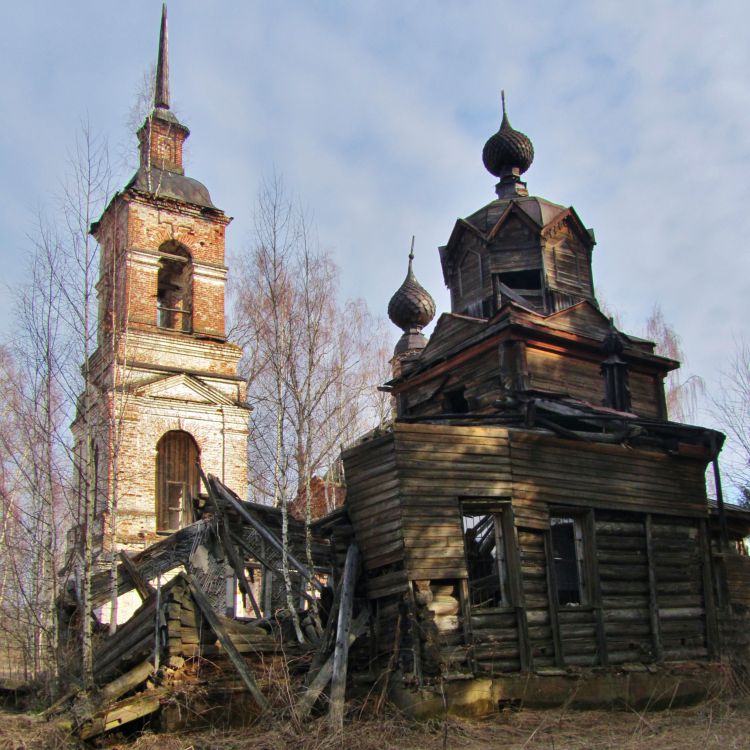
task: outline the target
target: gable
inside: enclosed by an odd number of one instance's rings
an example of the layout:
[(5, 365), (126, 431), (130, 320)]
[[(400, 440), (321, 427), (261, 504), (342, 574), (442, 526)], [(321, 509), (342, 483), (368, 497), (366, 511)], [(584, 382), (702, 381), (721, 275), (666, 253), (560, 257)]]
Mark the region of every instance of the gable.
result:
[(439, 319), (427, 345), (420, 356), (420, 364), (432, 362), (442, 357), (450, 351), (469, 340), (473, 336), (483, 330), (488, 325), (486, 320), (450, 313), (444, 313)]
[(545, 319), (545, 323), (555, 328), (596, 339), (601, 340), (609, 333), (611, 326), (609, 319), (587, 299), (572, 306), (550, 315)]
[(509, 233), (513, 241), (527, 241), (539, 233), (540, 225), (532, 219), (530, 215), (524, 210), (518, 206), (517, 202), (512, 201), (496, 223), (489, 232), (487, 236), (489, 240), (496, 238), (501, 230), (505, 233)]
[(135, 389), (135, 395), (154, 399), (187, 402), (210, 405), (233, 405), (233, 401), (224, 394), (202, 382), (196, 377), (181, 373), (152, 381)]
[(592, 230), (588, 230), (578, 216), (574, 209), (571, 207), (553, 217), (542, 229), (542, 236), (549, 237), (563, 230), (564, 230), (578, 237), (585, 247), (590, 251), (596, 243), (594, 239)]

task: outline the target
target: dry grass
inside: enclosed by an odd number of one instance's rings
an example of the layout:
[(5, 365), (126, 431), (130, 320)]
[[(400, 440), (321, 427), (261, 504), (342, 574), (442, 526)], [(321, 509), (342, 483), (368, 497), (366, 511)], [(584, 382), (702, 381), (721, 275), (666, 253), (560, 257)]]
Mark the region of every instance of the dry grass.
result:
[[(210, 730), (168, 734), (145, 734), (130, 743), (114, 736), (108, 740), (109, 750), (339, 750), (478, 750), (490, 747), (500, 747), (515, 750), (654, 750), (685, 750), (689, 748), (735, 750), (750, 748), (750, 697), (744, 695), (738, 698), (717, 697), (694, 707), (641, 713), (634, 711), (573, 711), (569, 709), (505, 711), (484, 721), (461, 721), (453, 719), (417, 724), (395, 715), (375, 720), (350, 715), (343, 735), (330, 735), (325, 717), (308, 721), (302, 728), (294, 728), (293, 722), (265, 719), (249, 729), (226, 731)], [(62, 728), (30, 716), (0, 712), (0, 750), (72, 750), (79, 747)]]
[(47, 722), (36, 716), (13, 714), (6, 712), (0, 708), (0, 750), (72, 750), (79, 746), (71, 737), (69, 731), (58, 724)]

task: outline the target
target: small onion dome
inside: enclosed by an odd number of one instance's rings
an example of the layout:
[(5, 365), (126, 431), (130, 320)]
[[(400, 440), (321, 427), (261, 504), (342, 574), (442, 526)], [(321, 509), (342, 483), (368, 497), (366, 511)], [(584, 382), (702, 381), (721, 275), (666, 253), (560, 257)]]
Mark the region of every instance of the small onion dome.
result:
[(405, 280), (392, 297), (388, 306), (388, 316), (393, 323), (404, 331), (406, 339), (408, 334), (418, 334), (421, 341), (424, 337), (419, 333), (423, 327), (429, 324), (435, 315), (436, 309), (435, 302), (431, 296), (418, 282), (413, 272), (412, 264), (414, 256), (412, 240), (412, 249), (409, 255), (408, 271)]
[(517, 170), (517, 175), (526, 172), (533, 162), (534, 154), (533, 144), (525, 134), (512, 128), (507, 116), (503, 91), (502, 98), (503, 115), (500, 129), (488, 139), (484, 147), (482, 156), (484, 165), (489, 172), (498, 178)]

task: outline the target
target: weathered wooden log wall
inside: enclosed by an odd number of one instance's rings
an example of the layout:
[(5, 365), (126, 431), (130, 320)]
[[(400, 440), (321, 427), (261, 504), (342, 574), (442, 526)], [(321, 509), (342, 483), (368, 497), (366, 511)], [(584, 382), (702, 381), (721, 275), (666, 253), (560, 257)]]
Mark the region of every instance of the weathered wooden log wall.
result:
[[(511, 430), (510, 438), (513, 473), (513, 500), (517, 516), (524, 506), (541, 506), (545, 503), (658, 513), (677, 516), (707, 517), (704, 475), (706, 462), (622, 445), (610, 445), (561, 439), (521, 430)], [(541, 526), (546, 526), (542, 513)]]
[[(443, 673), (493, 674), (549, 668), (714, 658), (718, 653), (718, 628), (710, 548), (706, 531), (707, 510), (702, 462), (654, 451), (565, 440), (529, 431), (496, 427), (396, 423), (392, 433), (349, 450), (344, 457), (349, 485), (348, 511), (364, 556), (369, 598), (376, 601), (375, 652), (382, 659), (396, 647), (402, 651), (401, 664), (419, 677), (429, 676), (438, 663)], [(471, 506), (473, 512), (504, 514), (508, 592), (502, 607), (473, 607), (469, 603), (461, 509)], [(583, 529), (585, 598), (576, 604), (559, 604), (550, 531), (550, 511), (574, 515)]]

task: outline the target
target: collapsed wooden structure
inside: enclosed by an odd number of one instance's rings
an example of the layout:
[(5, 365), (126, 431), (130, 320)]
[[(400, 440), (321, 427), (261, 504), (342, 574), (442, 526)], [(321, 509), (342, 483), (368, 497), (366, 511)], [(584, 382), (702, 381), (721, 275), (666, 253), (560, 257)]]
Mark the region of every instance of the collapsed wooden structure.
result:
[[(200, 519), (134, 555), (121, 552), (117, 572), (117, 592), (120, 597), (135, 589), (142, 600), (140, 608), (111, 635), (100, 635), (94, 654), (95, 689), (72, 691), (48, 711), (48, 716), (67, 711), (80, 738), (88, 739), (140, 719), (156, 719), (154, 726), (174, 726), (176, 704), (181, 723), (231, 723), (233, 713), (237, 721), (250, 721), (269, 707), (268, 693), (278, 692), (273, 680), (294, 673), (307, 675), (295, 710), (298, 716), (309, 715), (330, 684), (332, 721), (342, 723), (349, 646), (369, 630), (369, 607), (354, 597), (359, 568), (358, 550), (340, 512), (324, 521), (335, 526), (337, 531), (312, 529), (311, 560), (305, 561), (305, 526), (290, 517), (287, 546), (282, 541), (280, 509), (243, 502), (214, 476), (203, 477), (207, 493), (201, 496)], [(103, 571), (92, 579), (92, 598), (96, 605), (105, 605), (111, 597), (111, 572)], [(302, 637), (300, 641), (288, 610), (282, 558), (285, 554)], [(250, 617), (237, 617), (233, 609), (238, 590), (249, 602)], [(200, 708), (185, 713), (187, 689), (200, 696)], [(250, 697), (227, 714), (240, 693)], [(337, 548), (332, 536), (347, 546)]]

